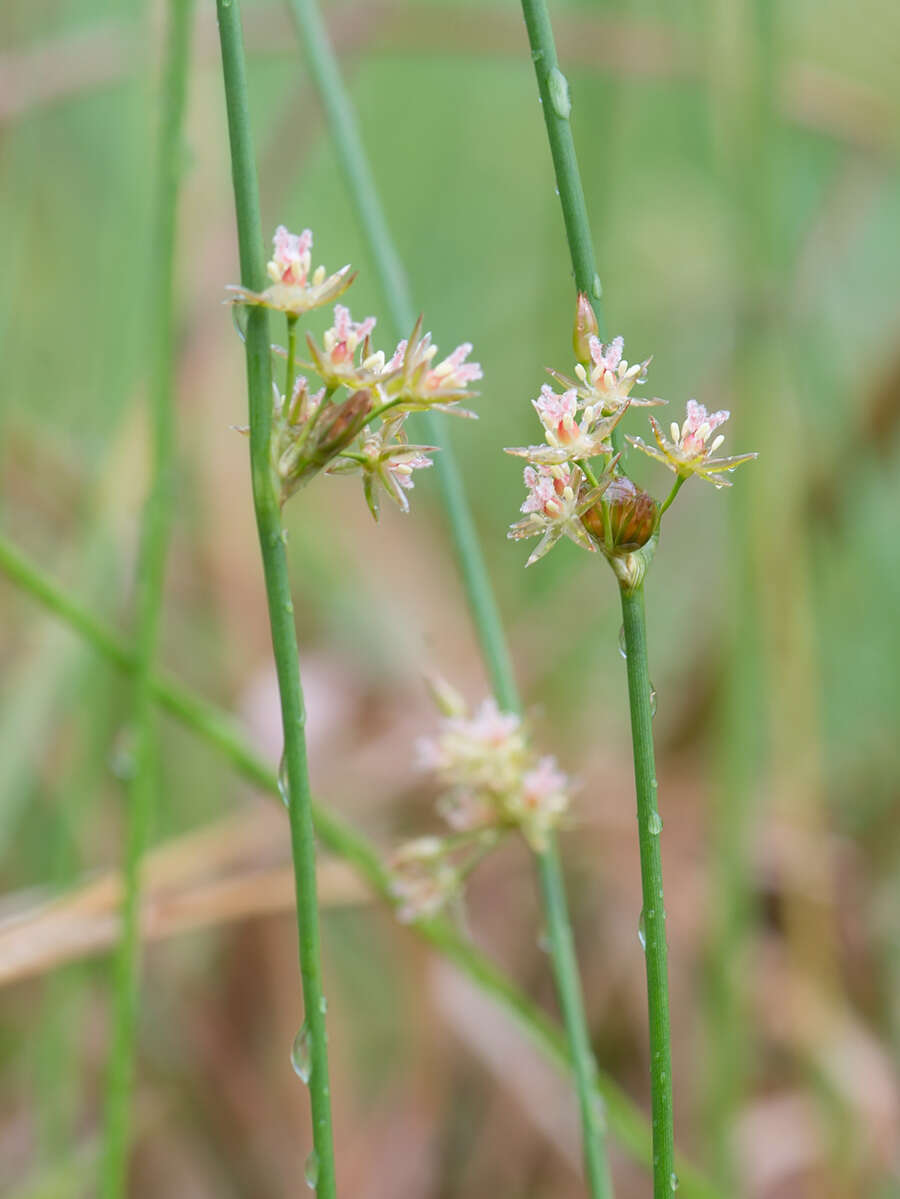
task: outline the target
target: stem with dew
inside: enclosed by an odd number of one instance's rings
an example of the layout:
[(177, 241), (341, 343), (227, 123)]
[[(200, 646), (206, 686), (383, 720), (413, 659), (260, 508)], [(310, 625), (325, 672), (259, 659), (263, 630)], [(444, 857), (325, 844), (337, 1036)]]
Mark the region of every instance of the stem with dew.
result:
[(112, 1040), (105, 1092), (105, 1129), (99, 1192), (104, 1199), (117, 1199), (125, 1193), (130, 1140), (140, 961), (141, 867), (153, 820), (157, 788), (152, 669), (158, 641), (173, 498), (174, 268), (179, 181), (182, 173), (182, 136), (193, 0), (170, 0), (158, 149), (157, 197), (154, 218), (150, 308), (153, 354), (151, 385), (152, 477), (145, 509), (137, 577), (137, 627), (133, 677), (134, 773), (129, 787), (121, 935), (115, 962), (115, 987)]
[[(436, 920), (413, 923), (410, 928), (450, 961), (480, 989), (496, 1002), (548, 1059), (564, 1071), (572, 1070), (571, 1054), (562, 1030), (494, 965), (446, 921)], [(150, 682), (157, 705), (221, 754), (240, 776), (277, 798), (279, 793), (276, 777), (268, 763), (246, 742), (245, 736), (226, 713), (167, 676), (153, 675)], [(109, 663), (130, 676), (136, 669), (135, 651), (128, 643), (70, 595), (0, 534), (0, 570), (17, 586), (78, 635)], [(321, 843), (351, 866), (385, 902), (393, 903), (390, 874), (382, 862), (377, 849), (368, 839), (333, 812), (313, 802), (315, 828)], [(598, 1071), (593, 1083), (595, 1100), (604, 1105), (609, 1128), (630, 1157), (646, 1166), (650, 1161), (650, 1134), (642, 1115), (610, 1076)], [(687, 1199), (723, 1199), (697, 1170), (682, 1160), (677, 1167), (681, 1182), (680, 1193)]]
[[(334, 52), (315, 0), (287, 0), (306, 54), (307, 64), (324, 107), (344, 176), (387, 300), (395, 334), (399, 337), (415, 324), (406, 276), (389, 231), (376, 185)], [(556, 837), (549, 837), (546, 849), (536, 855), (553, 970), (570, 1046), (581, 1115), (585, 1167), (593, 1199), (606, 1199), (612, 1192), (604, 1139), (592, 1093), (596, 1068), (589, 1038)], [(435, 457), (438, 479), (474, 625), (498, 704), (509, 712), (522, 710), (506, 638), (455, 456), (436, 414), (424, 413), (427, 439), (442, 451)]]
[(666, 934), (660, 839), (662, 825), (657, 806), (657, 785), (652, 726), (651, 686), (648, 665), (643, 583), (633, 588), (621, 586), (621, 594), (636, 791), (643, 902), (642, 921), (648, 995), (652, 1121), (654, 1199), (669, 1199), (678, 1182), (675, 1170), (671, 1054)]
[[(310, 1060), (309, 1090), (312, 1113), (313, 1141), (317, 1164), (315, 1189), (319, 1199), (335, 1199), (336, 1187), (324, 999), (322, 984), (314, 836), (305, 734), (305, 712), (299, 672), (298, 652), (278, 490), (269, 462), (272, 406), (272, 370), (266, 309), (259, 307), (249, 311), (245, 342), (250, 413), (250, 445), (253, 498), (263, 565), (274, 656), (280, 697), (298, 922), (299, 958)], [(242, 286), (258, 291), (264, 286), (265, 273), (257, 178), (250, 123), (243, 37), (238, 0), (217, 0), (217, 6), (238, 232)]]

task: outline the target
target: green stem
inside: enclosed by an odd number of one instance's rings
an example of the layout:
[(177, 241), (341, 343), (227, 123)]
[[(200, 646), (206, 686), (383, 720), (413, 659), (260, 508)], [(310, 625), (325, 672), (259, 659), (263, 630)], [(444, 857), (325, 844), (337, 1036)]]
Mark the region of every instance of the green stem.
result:
[[(551, 21), (545, 0), (522, 0), (522, 8), (534, 65), (568, 244), (576, 289), (586, 295), (597, 318), (599, 337), (604, 340), (604, 319), (601, 305), (602, 287), (597, 268), (589, 217), (571, 126), (571, 99), (566, 78), (560, 71)], [(617, 452), (622, 450), (622, 433), (618, 427), (612, 432), (612, 443)]]
[(537, 855), (539, 873), (554, 975), (568, 1037), (575, 1078), (583, 1136), (583, 1155), (586, 1175), (591, 1196), (608, 1198), (614, 1194), (595, 1094), (597, 1069), (589, 1037), (572, 931), (569, 918), (559, 854), (552, 841), (545, 851)]
[[(270, 464), (272, 385), (267, 312), (263, 307), (249, 312), (245, 342), (250, 416), (251, 471), (254, 503), (263, 566), (275, 664), (280, 696), (298, 922), (299, 957), (311, 1069), (309, 1080), (314, 1149), (318, 1161), (316, 1191), (318, 1199), (334, 1199), (336, 1191), (324, 998), (322, 982), (312, 802), (305, 735), (305, 712), (299, 672), (297, 643), (278, 492)], [(253, 290), (263, 289), (265, 273), (258, 190), (249, 111), (246, 66), (238, 0), (217, 0), (239, 245), (242, 285)]]
[[(571, 1059), (562, 1030), (483, 955), (443, 920), (413, 924), (414, 931), (450, 960), (512, 1018), (542, 1052), (562, 1070), (571, 1070)], [(150, 683), (158, 705), (213, 748), (245, 779), (276, 797), (280, 794), (273, 769), (248, 744), (230, 716), (170, 678), (153, 675)], [(66, 592), (0, 534), (0, 570), (19, 587), (78, 635), (112, 665), (130, 675), (136, 670), (135, 652), (131, 646)], [(347, 863), (387, 902), (392, 902), (391, 877), (372, 843), (331, 811), (313, 803), (315, 827), (321, 843)], [(634, 1160), (646, 1164), (650, 1161), (650, 1136), (645, 1120), (620, 1088), (607, 1076), (599, 1072), (595, 1080), (595, 1096), (604, 1105), (610, 1130)], [(722, 1199), (718, 1193), (690, 1164), (680, 1162), (681, 1194), (687, 1199)]]
[(686, 480), (686, 476), (678, 475), (668, 496), (661, 506), (660, 506), (657, 519), (659, 520), (668, 509), (674, 500), (683, 484)]
[(289, 411), (293, 390), (296, 350), (296, 332), (298, 317), (287, 315), (287, 322), (288, 337), (287, 342), (285, 387), (284, 396), (285, 411)]
[[(406, 276), (393, 242), (350, 99), (345, 90), (331, 42), (315, 0), (288, 0), (306, 55), (307, 64), (324, 107), (345, 180), (384, 291), (396, 336), (403, 336), (415, 321)], [(604, 1141), (594, 1109), (591, 1080), (596, 1071), (585, 1016), (556, 841), (554, 837), (539, 858), (538, 868), (553, 966), (572, 1055), (582, 1117), (583, 1147), (588, 1178), (594, 1199), (606, 1199), (611, 1193)], [(498, 704), (508, 711), (520, 711), (520, 702), (505, 634), (455, 455), (439, 420), (430, 412), (422, 415), (428, 441), (441, 449), (436, 459), (436, 471), (473, 622)]]
[(647, 974), (653, 1145), (654, 1199), (671, 1199), (675, 1175), (671, 1055), (666, 934), (660, 842), (661, 822), (657, 807), (657, 785), (652, 727), (651, 687), (648, 669), (643, 584), (631, 590), (621, 587), (621, 595), (634, 760), (643, 901), (644, 944)]
[(129, 788), (121, 936), (116, 956), (113, 1029), (105, 1099), (105, 1134), (99, 1192), (104, 1199), (117, 1199), (125, 1193), (130, 1139), (140, 959), (141, 866), (153, 819), (157, 791), (152, 666), (157, 649), (173, 497), (174, 266), (178, 193), (181, 173), (182, 136), (193, 0), (170, 0), (158, 152), (158, 189), (154, 222), (152, 288), (149, 307), (154, 353), (151, 384), (152, 479), (144, 514), (144, 525), (137, 577), (137, 624), (133, 697), (135, 771)]

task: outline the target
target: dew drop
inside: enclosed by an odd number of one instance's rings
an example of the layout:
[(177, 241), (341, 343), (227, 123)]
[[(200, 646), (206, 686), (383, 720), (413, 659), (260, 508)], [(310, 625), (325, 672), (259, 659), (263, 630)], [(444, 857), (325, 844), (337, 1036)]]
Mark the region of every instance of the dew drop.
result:
[(571, 113), (571, 104), (568, 81), (565, 76), (558, 68), (554, 67), (548, 74), (548, 86), (551, 102), (555, 112), (561, 119), (568, 120)]
[(650, 813), (648, 820), (648, 828), (650, 833), (655, 836), (659, 835), (662, 831), (663, 827), (663, 821), (657, 810)]
[(328, 1006), (327, 999), (324, 994), (320, 996), (318, 1005), (320, 1013), (324, 1015), (328, 1011)]
[(679, 1184), (679, 1179), (677, 1174), (673, 1172), (670, 1175), (669, 1183), (670, 1189), (673, 1192), (677, 1191)]
[(638, 929), (638, 939), (642, 947), (646, 952), (646, 932), (644, 911), (642, 909), (639, 920)]
[(657, 709), (657, 692), (651, 680), (649, 687), (649, 703), (651, 718), (655, 717)]
[(277, 780), (278, 790), (285, 808), (289, 808), (290, 804), (290, 789), (286, 753), (283, 751), (279, 764)]
[(291, 1063), (295, 1072), (304, 1084), (308, 1084), (311, 1076), (312, 1068), (310, 1038), (308, 1026), (305, 1021), (294, 1038), (291, 1050)]
[(603, 287), (599, 275), (595, 273), (592, 284), (592, 289), (594, 297), (598, 300), (602, 298), (603, 292)]
[(623, 659), (627, 660), (627, 651), (626, 646), (624, 624), (620, 628), (618, 635), (618, 645), (620, 654)]
[(546, 929), (543, 929), (539, 934), (537, 943), (540, 950), (545, 953), (550, 953), (552, 947), (549, 935)]
[(317, 1152), (313, 1149), (306, 1160), (304, 1172), (304, 1176), (307, 1187), (312, 1190), (316, 1189), (318, 1183), (319, 1169), (319, 1160)]
[(289, 615), (293, 614), (294, 610), (294, 606), (292, 600), (289, 600), (284, 603), (284, 609), (285, 613)]

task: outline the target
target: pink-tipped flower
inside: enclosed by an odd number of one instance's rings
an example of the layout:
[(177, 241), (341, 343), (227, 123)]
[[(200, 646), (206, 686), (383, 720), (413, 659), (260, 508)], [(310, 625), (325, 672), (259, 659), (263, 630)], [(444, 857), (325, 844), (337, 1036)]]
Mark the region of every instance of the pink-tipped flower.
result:
[(302, 287), (306, 285), (311, 263), (311, 250), (313, 243), (312, 230), (306, 229), (299, 235), (291, 234), (284, 225), (279, 225), (276, 230), (273, 241), (273, 258), (267, 265), (267, 272), (273, 283)]
[(541, 538), (525, 565), (531, 566), (542, 557), (564, 536), (590, 552), (595, 552), (596, 548), (582, 521), (583, 515), (597, 502), (611, 482), (612, 473), (604, 474), (597, 487), (587, 487), (582, 471), (572, 463), (555, 465), (528, 465), (524, 471), (524, 480), (529, 493), (520, 509), (526, 516), (509, 527), (508, 538), (516, 540), (536, 536)]
[(714, 431), (729, 418), (729, 412), (725, 410), (709, 414), (704, 406), (691, 399), (687, 404), (686, 418), (681, 426), (673, 422), (670, 429), (671, 438), (666, 438), (659, 424), (653, 417), (649, 418), (657, 447), (647, 445), (640, 437), (628, 437), (630, 444), (666, 466), (682, 479), (695, 474), (718, 487), (731, 486), (731, 482), (722, 475), (759, 456), (755, 453), (723, 458), (714, 457), (715, 452), (724, 441), (724, 437), (720, 434), (709, 440)]
[(519, 716), (501, 711), (493, 698), (484, 700), (473, 716), (456, 716), (442, 718), (437, 737), (419, 739), (416, 748), (419, 767), (434, 772), (444, 785), (469, 791), (503, 794), (513, 787), (521, 772), (521, 764), (527, 748)]
[(333, 301), (349, 287), (355, 278), (349, 265), (328, 277), (325, 266), (319, 266), (310, 275), (313, 234), (308, 228), (298, 235), (291, 234), (285, 226), (278, 226), (274, 238), (273, 257), (267, 265), (267, 272), (273, 283), (261, 293), (238, 286), (231, 285), (226, 289), (230, 294), (230, 303), (265, 307), (283, 312), (294, 318)]
[(547, 838), (550, 830), (557, 825), (569, 807), (570, 780), (558, 767), (556, 760), (553, 756), (545, 756), (540, 758), (536, 766), (523, 775), (520, 789), (509, 797), (507, 804), (507, 813), (521, 828), (526, 838), (537, 853), (546, 849)]
[(665, 403), (661, 399), (636, 397), (631, 396), (633, 387), (645, 381), (650, 358), (638, 363), (630, 364), (623, 358), (624, 340), (620, 335), (604, 346), (596, 335), (587, 338), (589, 357), (575, 366), (575, 380), (550, 369), (550, 373), (563, 387), (574, 389), (580, 402), (587, 407), (596, 408), (598, 415), (608, 415), (618, 412), (626, 402), (638, 406), (655, 406)]
[(590, 458), (600, 454), (612, 454), (613, 448), (609, 440), (612, 432), (627, 411), (628, 401), (621, 405), (612, 416), (602, 418), (599, 406), (588, 406), (583, 409), (581, 420), (576, 420), (580, 407), (576, 391), (573, 387), (559, 396), (549, 385), (543, 385), (540, 397), (532, 402), (544, 428), (547, 446), (507, 447), (505, 452), (541, 465), (559, 465), (579, 459)]
[(380, 512), (379, 489), (383, 489), (405, 514), (409, 512), (409, 501), (406, 493), (414, 488), (413, 472), (434, 465), (429, 455), (437, 451), (437, 446), (409, 445), (403, 430), (396, 430), (396, 440), (390, 440), (395, 431), (393, 426), (383, 426), (365, 434), (355, 452), (338, 457), (326, 472), (330, 474), (347, 474), (359, 471), (362, 475), (365, 498), (373, 517), (377, 520)]
[(307, 334), (307, 342), (312, 360), (311, 367), (329, 388), (334, 389), (343, 386), (351, 388), (370, 387), (382, 381), (384, 373), (384, 354), (371, 351), (370, 336), (376, 324), (375, 317), (369, 317), (360, 322), (353, 322), (349, 309), (342, 305), (336, 305), (334, 311), (334, 325), (323, 333), (322, 345), (318, 346), (311, 336)]
[(437, 347), (432, 341), (430, 333), (422, 333), (422, 318), (420, 317), (409, 339), (400, 342), (392, 357), (385, 365), (385, 373), (390, 376), (385, 384), (385, 392), (393, 401), (398, 411), (411, 411), (428, 409), (453, 413), (472, 418), (475, 414), (458, 406), (459, 401), (477, 394), (468, 390), (470, 384), (484, 377), (480, 365), (466, 361), (474, 348), (470, 343), (463, 343), (444, 359), (436, 364)]
[(450, 839), (453, 844), (471, 844), (465, 834), (482, 834), (517, 826), (537, 852), (545, 847), (547, 833), (567, 808), (570, 784), (552, 757), (539, 757), (532, 748), (519, 715), (502, 711), (491, 697), (483, 701), (474, 714), (463, 713), (441, 719), (437, 736), (421, 739), (417, 745), (418, 766), (434, 773), (447, 790), (440, 798), (438, 808), (457, 836)]

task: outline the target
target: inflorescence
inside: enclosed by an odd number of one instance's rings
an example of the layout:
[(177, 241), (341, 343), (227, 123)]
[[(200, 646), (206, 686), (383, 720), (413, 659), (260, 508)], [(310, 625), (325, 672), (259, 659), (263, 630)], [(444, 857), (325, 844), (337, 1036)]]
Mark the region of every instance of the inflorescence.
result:
[(302, 315), (328, 304), (343, 294), (356, 278), (347, 265), (329, 277), (324, 267), (311, 268), (312, 233), (308, 229), (296, 236), (280, 225), (274, 235), (274, 252), (267, 268), (271, 285), (260, 293), (229, 286), (230, 302), (241, 306), (260, 306), (286, 314), (288, 329), (288, 348), (273, 346), (273, 352), (285, 361), (285, 390), (273, 384), (272, 466), (282, 503), (317, 474), (360, 474), (369, 511), (378, 519), (382, 492), (407, 513), (414, 472), (431, 466), (435, 446), (411, 444), (403, 425), (412, 412), (430, 410), (475, 418), (460, 402), (476, 395), (468, 387), (483, 376), (479, 364), (467, 361), (473, 347), (466, 342), (440, 362), (430, 333), (423, 333), (421, 317), (407, 339), (400, 342), (389, 358), (371, 345), (375, 317), (354, 323), (348, 308), (338, 303), (334, 309), (334, 323), (318, 343), (307, 333), (308, 361), (294, 356), (295, 325)]
[(442, 714), (436, 736), (421, 739), (417, 744), (419, 766), (433, 775), (442, 790), (436, 807), (451, 830), (447, 835), (420, 837), (401, 846), (392, 858), (399, 919), (406, 921), (427, 918), (460, 899), (465, 879), (504, 835), (517, 829), (536, 853), (545, 850), (550, 831), (558, 825), (568, 810), (572, 784), (552, 756), (542, 756), (532, 747), (527, 729), (518, 714), (501, 711), (492, 697), (487, 699), (472, 713), (461, 696), (444, 682), (436, 682), (431, 690)]
[(541, 537), (525, 565), (532, 565), (565, 536), (587, 551), (603, 551), (624, 585), (632, 585), (642, 574), (645, 563), (634, 556), (645, 547), (651, 553), (658, 534), (660, 518), (686, 480), (694, 474), (718, 487), (731, 486), (725, 475), (758, 455), (753, 453), (730, 457), (714, 457), (724, 437), (712, 433), (730, 417), (726, 410), (711, 414), (694, 400), (688, 401), (686, 418), (681, 426), (672, 423), (670, 440), (653, 417), (649, 418), (656, 445), (648, 445), (639, 437), (626, 437), (629, 444), (668, 467), (676, 476), (672, 491), (662, 506), (626, 476), (612, 442), (613, 431), (631, 406), (657, 406), (666, 402), (658, 398), (633, 396), (632, 389), (645, 383), (650, 359), (630, 365), (623, 357), (624, 343), (620, 336), (604, 346), (597, 335), (596, 318), (585, 294), (578, 297), (573, 343), (577, 359), (573, 379), (551, 369), (549, 373), (564, 390), (560, 393), (549, 384), (542, 387), (540, 396), (532, 402), (543, 427), (544, 444), (509, 448), (505, 452), (528, 460), (523, 475), (528, 494), (521, 508), (524, 517), (511, 525), (508, 536), (513, 539)]

